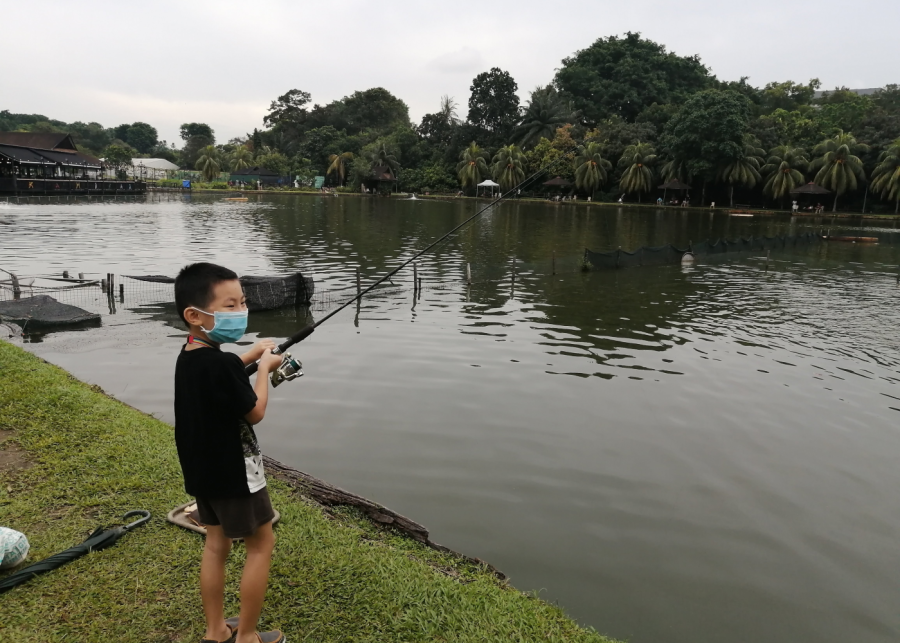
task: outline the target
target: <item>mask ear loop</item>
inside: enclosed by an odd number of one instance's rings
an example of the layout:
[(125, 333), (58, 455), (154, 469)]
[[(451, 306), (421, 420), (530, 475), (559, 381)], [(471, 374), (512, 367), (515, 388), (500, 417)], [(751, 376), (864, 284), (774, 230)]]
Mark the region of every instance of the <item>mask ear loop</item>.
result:
[(193, 306), (189, 306), (194, 310), (213, 317), (214, 319), (214, 325), (212, 329), (207, 330), (204, 326), (200, 325), (201, 330), (208, 334), (210, 332), (215, 329), (216, 325), (215, 320), (215, 315), (208, 312), (200, 309)]

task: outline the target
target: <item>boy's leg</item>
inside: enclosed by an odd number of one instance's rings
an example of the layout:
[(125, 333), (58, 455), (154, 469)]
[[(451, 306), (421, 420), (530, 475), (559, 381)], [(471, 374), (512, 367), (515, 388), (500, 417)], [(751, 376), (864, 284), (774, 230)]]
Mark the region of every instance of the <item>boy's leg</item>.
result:
[(240, 618), (236, 643), (257, 643), (256, 629), (266, 593), (271, 556), (275, 541), (271, 521), (259, 527), (253, 535), (244, 539), (247, 552), (247, 557), (242, 576), (240, 591)]
[(226, 537), (221, 526), (206, 526), (207, 533), (201, 565), (200, 578), (200, 585), (202, 602), (207, 625), (204, 638), (215, 641), (225, 641), (230, 637), (231, 633), (224, 620), (224, 606), (225, 566), (232, 543), (231, 539)]

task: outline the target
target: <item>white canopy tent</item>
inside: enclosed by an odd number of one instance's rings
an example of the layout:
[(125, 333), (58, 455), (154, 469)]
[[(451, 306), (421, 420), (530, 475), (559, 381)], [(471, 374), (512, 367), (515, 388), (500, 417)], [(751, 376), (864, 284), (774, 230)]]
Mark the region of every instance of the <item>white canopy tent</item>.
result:
[(499, 188), (499, 184), (487, 178), (486, 180), (478, 184), (476, 188), (476, 197), (478, 192), (477, 188), (484, 188), (491, 187), (491, 195), (493, 198), (494, 192), (494, 187)]
[(138, 178), (145, 179), (154, 179), (167, 178), (167, 172), (180, 169), (177, 165), (165, 159), (155, 158), (133, 158), (131, 163), (132, 165), (132, 175)]

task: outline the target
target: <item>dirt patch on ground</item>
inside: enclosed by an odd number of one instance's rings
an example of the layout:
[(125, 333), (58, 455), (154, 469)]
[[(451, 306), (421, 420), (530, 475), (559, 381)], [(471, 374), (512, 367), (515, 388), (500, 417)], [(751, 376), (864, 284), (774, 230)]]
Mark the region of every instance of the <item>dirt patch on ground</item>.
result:
[(0, 473), (13, 472), (23, 470), (32, 466), (27, 457), (27, 454), (10, 439), (13, 435), (13, 431), (7, 430), (0, 430)]

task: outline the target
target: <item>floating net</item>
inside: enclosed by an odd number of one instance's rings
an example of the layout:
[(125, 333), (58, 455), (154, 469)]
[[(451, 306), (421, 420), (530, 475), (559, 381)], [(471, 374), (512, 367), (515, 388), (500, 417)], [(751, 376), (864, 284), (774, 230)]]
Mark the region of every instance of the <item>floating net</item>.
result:
[[(305, 277), (299, 272), (285, 276), (244, 276), (240, 279), (247, 301), (248, 310), (252, 312), (273, 309), (289, 306), (309, 305), (315, 292), (314, 280), (310, 277)], [(142, 276), (124, 275), (130, 279), (157, 284), (174, 284), (174, 278), (161, 275), (152, 275)]]
[(92, 323), (100, 321), (100, 315), (69, 304), (62, 303), (47, 295), (39, 295), (31, 297), (4, 301), (0, 301), (0, 321), (13, 322), (20, 325), (41, 326), (56, 326)]
[(684, 255), (689, 252), (695, 255), (712, 255), (732, 252), (787, 249), (812, 246), (821, 242), (821, 236), (812, 232), (803, 235), (787, 236), (739, 238), (735, 240), (719, 239), (713, 242), (709, 240), (695, 244), (691, 244), (686, 248), (678, 248), (672, 245), (653, 247), (643, 247), (631, 252), (619, 249), (609, 252), (595, 252), (585, 248), (584, 261), (594, 269), (612, 269), (680, 263)]

